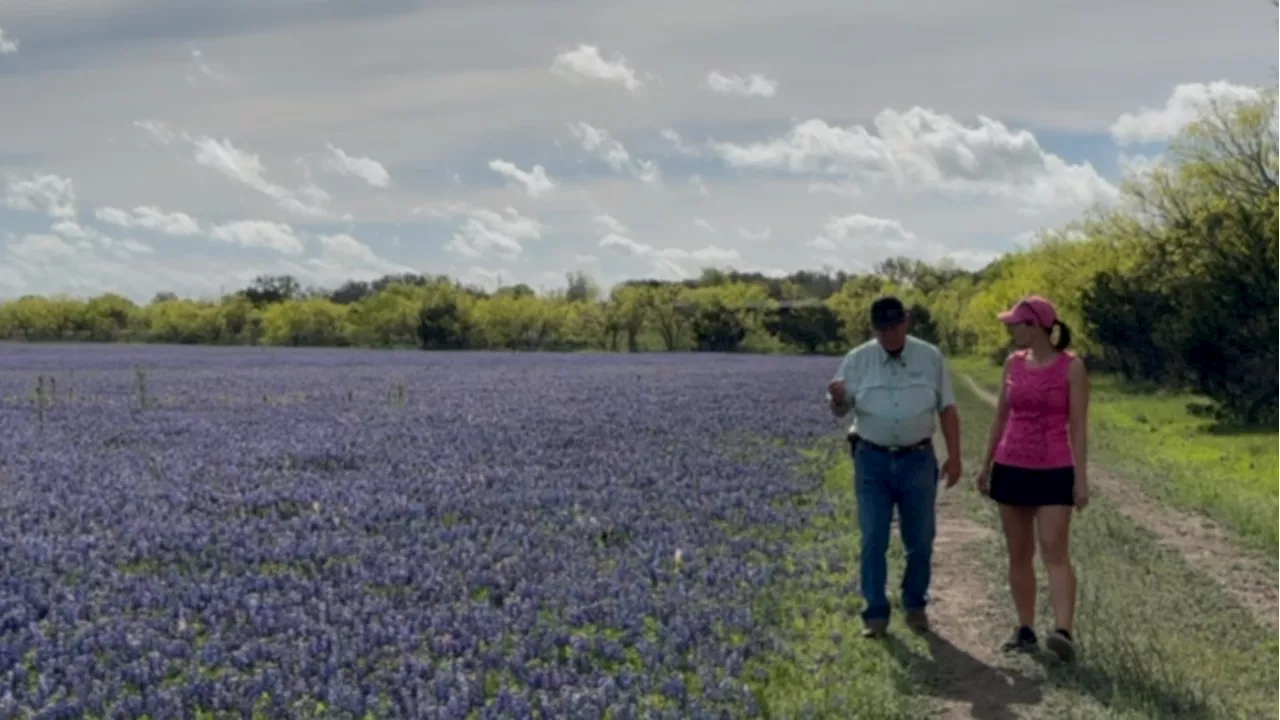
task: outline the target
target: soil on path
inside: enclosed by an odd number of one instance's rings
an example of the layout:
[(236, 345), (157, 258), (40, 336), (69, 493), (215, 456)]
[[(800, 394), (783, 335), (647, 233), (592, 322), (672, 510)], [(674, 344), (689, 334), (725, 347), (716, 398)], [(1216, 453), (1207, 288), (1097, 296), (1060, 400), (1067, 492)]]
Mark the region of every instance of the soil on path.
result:
[(933, 630), (925, 635), (932, 657), (911, 664), (921, 685), (940, 701), (940, 718), (979, 718), (989, 720), (1044, 717), (1042, 697), (1043, 673), (1028, 676), (998, 649), (1009, 629), (1009, 608), (995, 601), (1000, 597), (998, 589), (991, 587), (991, 571), (982, 564), (988, 543), (1002, 542), (992, 530), (966, 517), (961, 498), (965, 485), (940, 490), (937, 508), (938, 525), (935, 544), (929, 613)]
[[(1242, 548), (1225, 529), (1206, 518), (1178, 510), (1153, 499), (1136, 486), (1091, 462), (1089, 466), (1090, 486), (1107, 499), (1121, 513), (1137, 524), (1153, 533), (1161, 543), (1177, 551), (1191, 567), (1213, 579), (1261, 623), (1273, 630), (1277, 629), (1278, 604), (1275, 568), (1263, 559)], [(969, 375), (960, 374), (967, 386), (986, 403), (995, 407), (998, 397), (982, 387)]]

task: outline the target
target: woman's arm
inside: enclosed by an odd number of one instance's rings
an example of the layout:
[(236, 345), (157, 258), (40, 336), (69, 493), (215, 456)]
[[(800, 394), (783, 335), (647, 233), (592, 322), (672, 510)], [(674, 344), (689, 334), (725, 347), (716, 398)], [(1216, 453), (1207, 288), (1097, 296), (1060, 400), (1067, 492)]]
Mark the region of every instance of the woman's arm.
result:
[(995, 452), (1002, 436), (1008, 417), (1008, 410), (1006, 393), (1007, 381), (1013, 356), (1011, 355), (1006, 358), (1003, 368), (1001, 382), (996, 405), (996, 410), (989, 433), (988, 443), (982, 467), (984, 472), (992, 465)]
[(1068, 374), (1069, 388), (1069, 434), (1078, 486), (1087, 487), (1088, 431), (1088, 408), (1090, 393), (1089, 377), (1081, 359), (1077, 357), (1072, 359)]

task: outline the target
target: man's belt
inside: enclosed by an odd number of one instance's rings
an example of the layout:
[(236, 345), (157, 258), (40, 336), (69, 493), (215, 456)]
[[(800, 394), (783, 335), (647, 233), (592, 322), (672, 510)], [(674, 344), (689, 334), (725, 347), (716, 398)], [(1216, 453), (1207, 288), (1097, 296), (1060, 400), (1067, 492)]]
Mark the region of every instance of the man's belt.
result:
[(932, 437), (908, 445), (892, 446), (887, 446), (869, 441), (855, 434), (850, 434), (848, 438), (850, 445), (852, 451), (856, 451), (858, 445), (863, 444), (874, 450), (892, 455), (897, 455), (927, 449), (932, 446)]

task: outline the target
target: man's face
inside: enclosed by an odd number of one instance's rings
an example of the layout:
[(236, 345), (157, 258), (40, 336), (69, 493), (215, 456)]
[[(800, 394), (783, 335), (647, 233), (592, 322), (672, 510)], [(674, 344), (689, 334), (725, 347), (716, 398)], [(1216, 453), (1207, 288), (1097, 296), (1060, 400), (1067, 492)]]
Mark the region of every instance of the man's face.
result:
[(899, 350), (905, 345), (905, 341), (908, 333), (909, 324), (906, 320), (894, 326), (883, 329), (875, 329), (874, 334), (875, 338), (885, 351), (892, 353)]

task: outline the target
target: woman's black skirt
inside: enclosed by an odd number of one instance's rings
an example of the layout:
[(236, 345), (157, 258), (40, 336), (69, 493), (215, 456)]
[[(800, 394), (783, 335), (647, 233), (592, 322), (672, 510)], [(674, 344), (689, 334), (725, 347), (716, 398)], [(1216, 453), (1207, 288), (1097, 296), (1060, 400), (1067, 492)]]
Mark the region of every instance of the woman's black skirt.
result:
[(990, 497), (998, 503), (1011, 506), (1030, 507), (1061, 505), (1074, 506), (1074, 466), (1046, 469), (1023, 468), (994, 463), (990, 480)]

